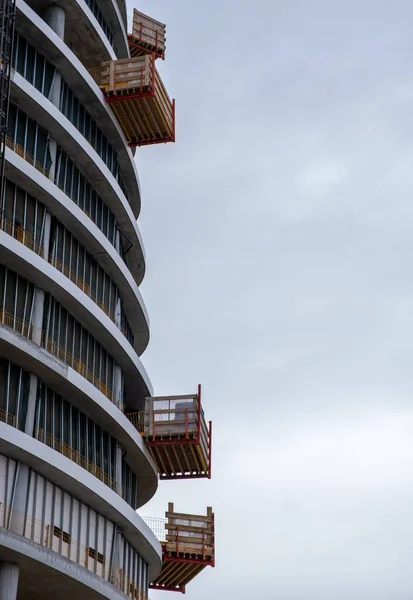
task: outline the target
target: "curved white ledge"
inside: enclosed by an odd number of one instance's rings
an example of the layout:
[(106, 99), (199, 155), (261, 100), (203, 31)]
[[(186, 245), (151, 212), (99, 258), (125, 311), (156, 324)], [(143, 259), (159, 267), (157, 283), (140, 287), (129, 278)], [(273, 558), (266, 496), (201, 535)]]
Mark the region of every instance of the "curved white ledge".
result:
[(115, 216), (121, 230), (135, 244), (128, 253), (128, 260), (141, 265), (145, 263), (144, 256), (143, 243), (139, 229), (130, 205), (114, 176), (95, 150), (70, 121), (48, 100), (33, 86), (18, 73), (13, 71), (11, 95), (13, 101), (43, 127), (47, 130), (53, 140), (57, 142), (71, 157), (75, 164), (85, 175), (96, 191)]
[[(115, 51), (104, 31), (84, 0), (54, 0), (53, 4), (64, 9), (65, 13), (65, 43), (72, 47), (83, 63), (88, 64), (88, 60), (95, 60), (96, 62), (116, 59)], [(37, 13), (36, 26), (38, 19), (46, 24), (42, 17), (45, 4), (51, 4), (42, 0), (30, 0), (30, 4)]]
[(140, 266), (132, 263), (128, 265), (130, 269), (135, 268), (135, 273), (131, 273), (116, 250), (107, 238), (79, 206), (67, 196), (50, 180), (10, 149), (6, 147), (6, 170), (7, 178), (43, 203), (82, 243), (85, 247), (98, 261), (119, 287), (125, 304), (125, 308), (134, 330), (143, 332), (143, 337), (148, 337), (144, 330), (150, 328), (147, 313), (136, 282), (136, 271)]
[(152, 459), (142, 437), (125, 415), (99, 390), (72, 368), (57, 359), (47, 351), (25, 337), (6, 327), (0, 325), (0, 356), (5, 357), (12, 362), (22, 367), (26, 371), (36, 373), (40, 379), (73, 404), (117, 439), (126, 453), (127, 460), (138, 479), (137, 509), (142, 506), (151, 499), (156, 492), (158, 484), (157, 468)]
[(36, 579), (36, 591), (45, 599), (50, 592), (50, 580), (53, 579), (53, 593), (59, 597), (81, 598), (85, 600), (87, 590), (99, 594), (99, 598), (105, 598), (109, 600), (125, 600), (125, 595), (101, 578), (75, 563), (54, 552), (8, 530), (0, 528), (0, 540), (1, 556), (3, 561), (19, 564), (19, 592), (23, 597), (31, 598), (33, 582)]
[(129, 57), (129, 47), (127, 37), (127, 29), (126, 6), (123, 4), (123, 15), (121, 11), (121, 8), (116, 0), (100, 0), (99, 3), (100, 8), (108, 24), (114, 33), (114, 39), (118, 49), (118, 58), (125, 58)]
[(144, 380), (146, 389), (150, 387), (149, 379), (137, 354), (122, 332), (100, 307), (73, 282), (46, 260), (14, 238), (0, 229), (0, 262), (14, 270), (23, 277), (34, 283), (38, 287), (48, 292), (81, 323), (102, 346), (110, 349), (110, 354), (128, 378), (134, 388), (140, 379)]
[(134, 158), (120, 125), (112, 110), (106, 102), (102, 93), (86, 68), (64, 42), (47, 26), (27, 4), (24, 0), (17, 0), (18, 17), (17, 22), (17, 28), (29, 42), (42, 50), (56, 67), (66, 82), (71, 88), (94, 119), (98, 122), (109, 141), (118, 154), (119, 164), (124, 184), (128, 194), (128, 200), (137, 219), (140, 209), (140, 194), (139, 179)]
[(120, 13), (124, 22), (124, 25), (126, 29), (127, 27), (127, 12), (126, 1), (124, 0), (113, 0), (111, 1), (116, 2), (119, 8)]
[(46, 445), (7, 424), (0, 422), (0, 452), (13, 459), (24, 463), (38, 472), (47, 479), (71, 493), (79, 500), (88, 505), (120, 527), (124, 536), (139, 553), (148, 564), (150, 581), (154, 578), (160, 570), (161, 560), (161, 547), (153, 532), (131, 507), (111, 489), (87, 471), (72, 461)]

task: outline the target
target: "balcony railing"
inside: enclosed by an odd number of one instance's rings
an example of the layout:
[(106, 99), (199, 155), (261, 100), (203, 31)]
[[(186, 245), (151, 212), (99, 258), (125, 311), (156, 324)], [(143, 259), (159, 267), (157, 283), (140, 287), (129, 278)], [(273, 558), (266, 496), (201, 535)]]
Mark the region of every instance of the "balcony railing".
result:
[(94, 462), (87, 459), (69, 445), (63, 442), (40, 428), (37, 428), (35, 438), (71, 460), (86, 470), (104, 483), (113, 490), (117, 490), (117, 481), (111, 477)]
[(14, 141), (10, 137), (6, 137), (6, 144), (8, 148), (9, 148), (34, 167), (44, 175), (49, 176), (50, 168), (47, 167), (38, 160), (22, 146)]
[(29, 322), (22, 320), (0, 308), (0, 324), (13, 330), (31, 340), (36, 335), (39, 340), (42, 347), (56, 358), (72, 368), (91, 383), (119, 408), (120, 410), (124, 411), (124, 406), (115, 396), (112, 390), (89, 370), (87, 366), (79, 359), (72, 354), (65, 348), (59, 345), (56, 341), (51, 338), (46, 336), (46, 331), (34, 328)]
[(82, 544), (68, 533), (62, 531), (51, 523), (38, 519), (27, 513), (21, 513), (0, 502), (0, 528), (10, 532), (37, 545), (52, 551), (69, 561), (82, 567), (93, 573), (107, 582), (117, 590), (133, 600), (149, 600), (144, 590), (142, 590), (136, 582), (126, 577), (122, 568), (117, 564), (113, 563), (102, 554), (93, 549)]
[(126, 330), (121, 329), (115, 318), (115, 311), (109, 309), (109, 307), (97, 297), (88, 284), (73, 271), (62, 260), (51, 254), (46, 252), (41, 244), (35, 240), (34, 236), (29, 231), (0, 215), (0, 229), (30, 249), (43, 258), (62, 273), (75, 284), (96, 304), (102, 309), (105, 313), (117, 326), (126, 338)]

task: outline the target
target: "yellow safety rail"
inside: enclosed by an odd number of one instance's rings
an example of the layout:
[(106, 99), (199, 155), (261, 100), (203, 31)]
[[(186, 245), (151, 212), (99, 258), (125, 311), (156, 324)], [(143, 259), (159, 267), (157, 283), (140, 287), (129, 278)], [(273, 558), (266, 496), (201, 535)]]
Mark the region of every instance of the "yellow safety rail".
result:
[(21, 426), (20, 419), (13, 415), (9, 412), (2, 409), (0, 409), (0, 421), (12, 426), (20, 430), (21, 430)]
[(126, 577), (124, 570), (93, 549), (82, 544), (50, 523), (47, 523), (28, 514), (20, 513), (0, 502), (0, 528), (5, 529), (34, 543), (53, 551), (68, 560), (88, 570), (109, 583), (115, 588), (133, 600), (149, 600), (144, 590), (140, 588), (138, 584)]
[(29, 323), (18, 318), (2, 309), (0, 309), (0, 325), (5, 325), (29, 339), (33, 339), (33, 334), (37, 332), (41, 339), (41, 346), (58, 359), (74, 369), (92, 384), (124, 412), (124, 407), (122, 403), (118, 402), (112, 390), (90, 371), (86, 365), (51, 338), (47, 337), (44, 330), (36, 329)]
[(141, 435), (142, 436), (144, 436), (144, 426), (145, 412), (143, 411), (138, 411), (136, 412), (126, 413), (127, 418), (128, 418), (137, 430)]
[(37, 428), (35, 437), (38, 440), (57, 451), (77, 464), (102, 481), (113, 490), (116, 491), (117, 487), (117, 483), (115, 479), (112, 478), (94, 462), (87, 459), (69, 445), (63, 442), (40, 428)]
[(47, 176), (49, 172), (47, 168), (41, 162), (36, 159), (28, 152), (27, 152), (25, 148), (11, 139), (10, 137), (6, 137), (6, 144), (9, 148), (15, 152), (21, 157), (28, 162), (40, 172)]

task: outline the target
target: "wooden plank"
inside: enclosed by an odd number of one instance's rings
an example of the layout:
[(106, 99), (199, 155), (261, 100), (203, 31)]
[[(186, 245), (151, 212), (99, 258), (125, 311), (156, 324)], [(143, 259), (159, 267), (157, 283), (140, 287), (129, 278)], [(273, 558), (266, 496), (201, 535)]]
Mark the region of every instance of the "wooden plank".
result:
[(152, 400), (154, 404), (157, 401), (177, 401), (182, 400), (197, 399), (198, 397), (195, 393), (195, 395), (191, 394), (193, 395), (189, 395), (167, 396), (162, 396), (148, 397), (144, 399), (147, 400)]
[[(176, 519), (192, 521), (198, 521), (210, 523), (214, 523), (214, 518), (213, 514), (207, 515), (196, 515), (181, 513), (177, 513), (172, 511), (168, 511), (165, 515), (167, 519)], [(167, 527), (168, 523), (164, 526)], [(176, 528), (176, 525), (173, 526)]]

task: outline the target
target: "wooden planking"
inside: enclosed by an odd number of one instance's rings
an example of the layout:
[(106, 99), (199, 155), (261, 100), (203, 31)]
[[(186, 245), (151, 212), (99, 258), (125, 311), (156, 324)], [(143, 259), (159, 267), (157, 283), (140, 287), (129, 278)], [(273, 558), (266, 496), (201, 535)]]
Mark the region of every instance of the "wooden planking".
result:
[[(174, 108), (161, 79), (154, 66), (154, 56), (147, 55), (138, 58), (124, 59), (102, 63), (99, 78), (94, 70), (93, 76), (98, 82), (104, 94), (112, 103), (112, 108), (117, 117), (130, 144), (135, 145), (168, 141), (174, 141)], [(121, 100), (124, 95), (126, 100)]]
[[(163, 545), (162, 571), (150, 585), (152, 589), (177, 590), (185, 592), (185, 586), (208, 565), (214, 566), (214, 515), (211, 507), (207, 507), (207, 515), (196, 515), (174, 512), (174, 503), (169, 503), (166, 515), (168, 521), (166, 525), (166, 541)], [(186, 524), (179, 524), (182, 520)]]
[(171, 561), (164, 561), (162, 564), (162, 568), (161, 572), (150, 586), (153, 589), (177, 590), (181, 590), (200, 573), (204, 569), (206, 565), (200, 564), (190, 564)]
[[(180, 444), (147, 445), (154, 460), (158, 467), (158, 471), (161, 478), (185, 476), (186, 477), (208, 477), (208, 463), (207, 456), (203, 455), (199, 446), (193, 444), (184, 443)], [(194, 454), (190, 451), (194, 449)]]
[(199, 559), (213, 561), (214, 557), (214, 515), (211, 507), (207, 507), (207, 515), (195, 515), (174, 512), (174, 504), (169, 502), (166, 517), (168, 520), (165, 526), (166, 532), (166, 551), (174, 555), (188, 555), (195, 556)]
[(120, 95), (126, 95), (142, 91), (152, 90), (154, 85), (153, 78), (153, 64), (154, 58), (148, 55), (143, 57), (122, 59), (114, 61), (106, 61), (101, 64), (100, 83), (100, 87), (105, 95), (116, 93)]
[[(151, 141), (158, 141), (169, 140), (173, 138), (173, 126), (172, 117), (165, 116), (158, 104), (156, 97), (149, 97), (147, 98), (137, 98), (121, 100), (112, 103), (112, 107), (124, 131), (129, 143), (134, 144)], [(170, 109), (172, 114), (172, 105)]]
[(135, 56), (144, 51), (155, 52), (159, 57), (164, 57), (166, 48), (166, 25), (134, 9), (132, 33), (128, 38), (131, 46), (131, 55)]

